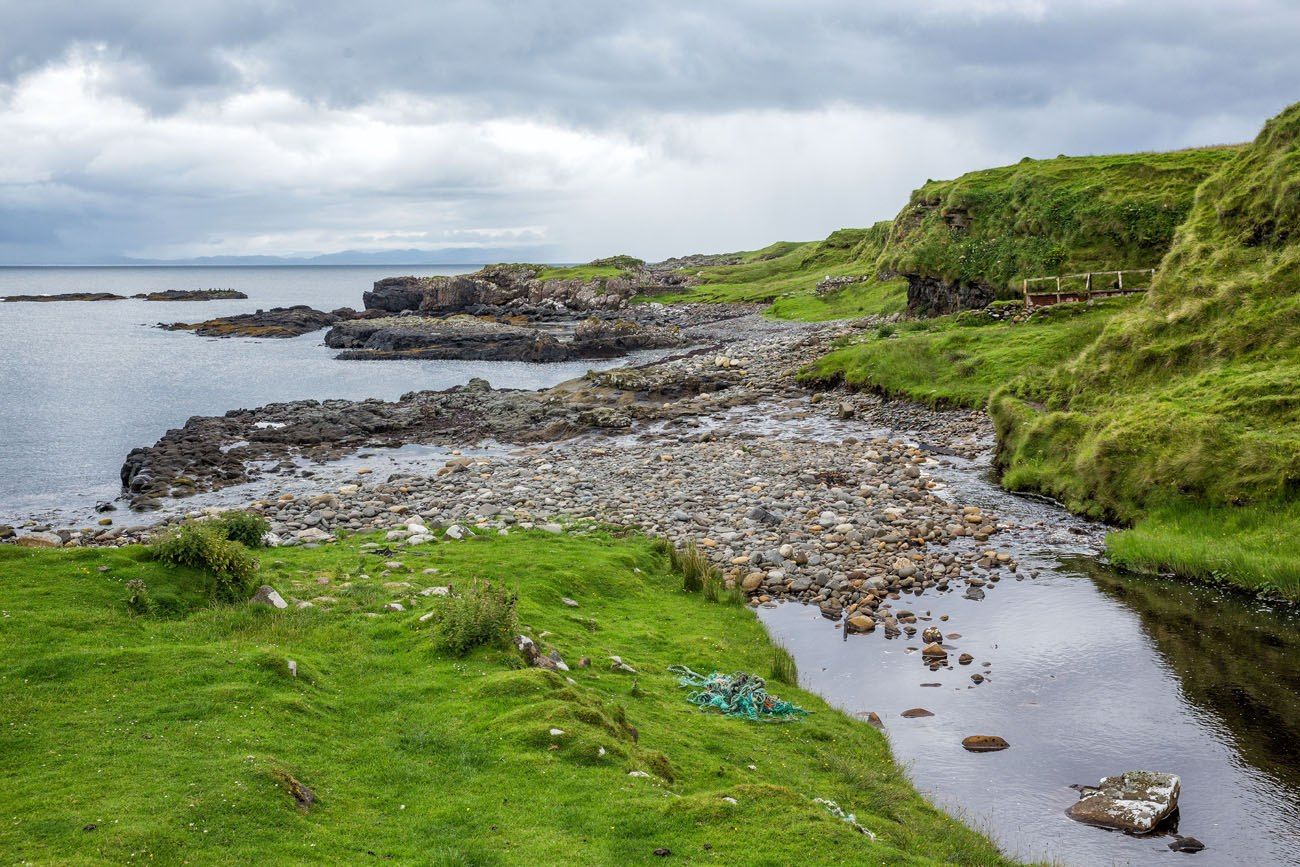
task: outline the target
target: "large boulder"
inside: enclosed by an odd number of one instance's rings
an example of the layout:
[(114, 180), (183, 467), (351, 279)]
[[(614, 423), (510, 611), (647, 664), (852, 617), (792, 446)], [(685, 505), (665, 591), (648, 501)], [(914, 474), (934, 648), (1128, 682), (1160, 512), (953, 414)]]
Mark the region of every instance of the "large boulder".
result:
[(1146, 834), (1154, 830), (1176, 810), (1180, 789), (1180, 777), (1168, 773), (1144, 771), (1130, 771), (1117, 775), (1103, 778), (1097, 787), (1080, 787), (1080, 800), (1067, 810), (1067, 815), (1076, 821), (1135, 834)]

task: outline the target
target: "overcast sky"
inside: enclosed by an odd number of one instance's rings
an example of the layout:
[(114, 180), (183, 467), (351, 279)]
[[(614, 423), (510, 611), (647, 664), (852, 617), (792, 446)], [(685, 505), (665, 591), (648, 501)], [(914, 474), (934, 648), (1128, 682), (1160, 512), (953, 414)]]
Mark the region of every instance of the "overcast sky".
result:
[(803, 0), (799, 2), (490, 0), (385, 2), (201, 0), (0, 0), (0, 263), (94, 261), (120, 256), (171, 258), (233, 254), (296, 255), (354, 249), (524, 248), (536, 258), (570, 262), (623, 251), (645, 257), (760, 247), (777, 239), (805, 239), (892, 216), (923, 181), (1031, 156), (1157, 149), (1251, 139), (1264, 120), (1300, 97), (1300, 0)]

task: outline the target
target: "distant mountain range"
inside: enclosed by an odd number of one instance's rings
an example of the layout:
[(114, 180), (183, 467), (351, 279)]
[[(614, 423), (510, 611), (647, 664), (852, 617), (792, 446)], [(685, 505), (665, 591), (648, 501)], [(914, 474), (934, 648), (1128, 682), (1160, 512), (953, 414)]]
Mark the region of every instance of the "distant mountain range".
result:
[(179, 259), (161, 259), (126, 257), (111, 257), (95, 262), (61, 264), (163, 266), (310, 266), (349, 265), (378, 266), (401, 265), (450, 265), (483, 264), (502, 262), (534, 262), (545, 263), (555, 260), (555, 251), (548, 247), (534, 246), (530, 247), (500, 248), (469, 247), (428, 250), (412, 249), (373, 251), (352, 250), (307, 256), (238, 255), (209, 256)]

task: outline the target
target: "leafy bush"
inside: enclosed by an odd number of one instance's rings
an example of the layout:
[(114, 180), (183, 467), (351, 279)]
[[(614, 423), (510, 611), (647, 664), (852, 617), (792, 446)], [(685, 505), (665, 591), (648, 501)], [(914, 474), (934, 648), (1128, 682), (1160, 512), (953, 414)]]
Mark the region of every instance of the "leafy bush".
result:
[(237, 601), (248, 597), (260, 564), (244, 545), (226, 538), (221, 528), (213, 523), (191, 523), (177, 526), (150, 547), (151, 554), (160, 562), (208, 570), (215, 577), (214, 598), (220, 601)]
[(127, 581), (125, 586), (129, 594), (126, 603), (129, 609), (133, 612), (140, 615), (149, 615), (155, 613), (158, 604), (151, 597), (146, 583), (141, 579), (136, 578)]
[(258, 548), (264, 546), (263, 538), (270, 530), (270, 523), (263, 517), (246, 511), (232, 510), (223, 513), (212, 523), (219, 528), (226, 539), (240, 543), (249, 548)]
[(475, 581), (459, 593), (442, 599), (432, 613), (435, 647), (456, 655), (463, 655), (476, 646), (500, 646), (508, 643), (518, 630), (517, 595), (499, 585)]

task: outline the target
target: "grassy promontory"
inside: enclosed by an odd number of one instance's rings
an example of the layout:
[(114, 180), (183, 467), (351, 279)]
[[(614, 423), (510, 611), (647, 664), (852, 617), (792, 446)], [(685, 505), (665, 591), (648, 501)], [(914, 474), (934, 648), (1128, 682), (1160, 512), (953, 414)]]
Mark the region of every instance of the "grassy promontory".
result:
[[(204, 602), (204, 574), (151, 561), (142, 548), (45, 551), (0, 547), (0, 700), (5, 708), (0, 760), (5, 807), (0, 846), (12, 861), (44, 863), (350, 863), (370, 860), (438, 864), (659, 864), (656, 848), (696, 863), (1005, 864), (988, 841), (922, 801), (893, 763), (882, 735), (791, 685), (773, 684), (775, 691), (814, 712), (802, 723), (761, 725), (704, 713), (687, 703), (668, 665), (769, 674), (775, 652), (751, 611), (690, 594), (646, 538), (591, 534), (510, 533), (367, 555), (355, 539), (319, 548), (263, 551), (260, 579), (315, 607), (280, 609)], [(460, 658), (436, 649), (425, 615), (447, 600), (417, 592), (435, 584), (463, 589), (484, 578), (517, 593), (520, 630), (563, 653), (571, 673), (522, 668), (513, 649), (481, 647)], [(146, 616), (129, 611), (127, 581), (143, 581), (156, 607)], [(878, 836), (874, 841), (831, 814), (816, 798), (832, 799)], [(611, 672), (609, 656), (620, 655), (637, 673)], [(311, 805), (299, 804), (300, 785), (313, 790)]]
[(1112, 557), (1134, 568), (1167, 571), (1300, 598), (1300, 551), (1292, 542), (1300, 529), (1300, 284), (1300, 106), (1294, 106), (1268, 123), (1254, 143), (1236, 149), (1180, 152), (1189, 160), (1215, 153), (1221, 168), (1203, 183), (1147, 294), (1139, 299), (1049, 308), (1020, 323), (969, 313), (901, 327), (897, 333), (872, 336), (822, 359), (805, 374), (811, 379), (832, 379), (923, 400), (988, 406), (999, 431), (1005, 485), (1049, 493), (1076, 511), (1133, 525), (1110, 539)]

